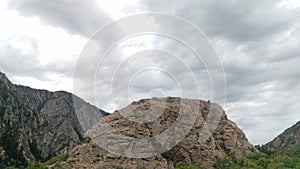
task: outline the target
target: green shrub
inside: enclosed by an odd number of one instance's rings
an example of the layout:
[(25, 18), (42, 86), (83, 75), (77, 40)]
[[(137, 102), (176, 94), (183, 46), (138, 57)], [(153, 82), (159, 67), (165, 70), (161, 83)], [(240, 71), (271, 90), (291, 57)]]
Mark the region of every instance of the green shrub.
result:
[(168, 160), (172, 159), (173, 157), (172, 153), (168, 151), (164, 152), (161, 154), (163, 158), (167, 159)]
[(27, 169), (47, 169), (47, 166), (43, 164), (30, 164), (30, 165), (25, 168)]
[(7, 167), (3, 168), (5, 169), (18, 169), (18, 168), (11, 166)]
[(58, 156), (53, 157), (44, 163), (46, 165), (50, 165), (54, 164), (58, 162), (64, 161), (68, 158), (68, 154), (66, 153)]
[(290, 149), (290, 150), (286, 152), (286, 154), (292, 157), (295, 157), (300, 158), (300, 145), (295, 145), (295, 146)]
[(287, 155), (289, 154), (287, 153), (281, 153), (277, 154), (267, 155), (263, 153), (247, 153), (249, 154), (244, 154), (242, 158), (238, 159), (232, 158), (232, 156), (228, 156), (222, 159), (217, 160), (216, 164), (214, 165), (215, 169), (237, 169), (241, 168), (246, 169), (282, 169), (280, 168), (289, 169), (300, 169), (300, 158)]
[(82, 140), (80, 142), (81, 146), (83, 144), (90, 143), (91, 142), (91, 138), (87, 137)]

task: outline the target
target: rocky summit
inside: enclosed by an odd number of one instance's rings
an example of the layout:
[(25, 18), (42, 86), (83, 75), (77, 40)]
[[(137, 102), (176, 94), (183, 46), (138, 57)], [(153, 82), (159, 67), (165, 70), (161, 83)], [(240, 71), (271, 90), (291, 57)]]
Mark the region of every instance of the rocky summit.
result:
[(61, 91), (57, 92), (51, 92), (44, 90), (38, 90), (23, 86), (13, 84), (6, 76), (6, 75), (0, 72), (0, 151), (1, 157), (0, 168), (4, 168), (6, 166), (12, 166), (23, 167), (30, 163), (40, 162), (70, 150), (80, 143), (86, 130), (98, 122), (103, 116), (107, 115), (107, 113), (91, 105), (79, 98), (69, 93)]
[(176, 97), (168, 97), (166, 98), (159, 98), (145, 99), (135, 102), (124, 108), (116, 111), (110, 115), (106, 116), (86, 132), (85, 136), (93, 139), (90, 143), (79, 145), (70, 152), (69, 157), (66, 161), (60, 163), (59, 167), (70, 168), (115, 168), (119, 167), (136, 169), (143, 168), (152, 169), (157, 168), (161, 169), (168, 168), (174, 168), (176, 163), (182, 162), (188, 165), (192, 164), (196, 164), (206, 168), (212, 168), (217, 160), (229, 154), (234, 154), (239, 158), (245, 152), (257, 152), (256, 148), (250, 144), (242, 130), (233, 122), (228, 119), (223, 109), (218, 104), (200, 100), (175, 98)]
[(298, 145), (300, 145), (300, 121), (299, 121), (291, 127), (287, 129), (282, 133), (273, 139), (273, 140), (266, 144), (261, 146), (260, 149), (264, 152), (271, 153), (275, 153), (281, 151), (287, 151), (293, 148)]

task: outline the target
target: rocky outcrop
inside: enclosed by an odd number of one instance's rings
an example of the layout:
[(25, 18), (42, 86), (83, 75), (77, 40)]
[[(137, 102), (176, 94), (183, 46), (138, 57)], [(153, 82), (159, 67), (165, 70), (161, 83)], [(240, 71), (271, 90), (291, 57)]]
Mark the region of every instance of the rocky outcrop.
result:
[(55, 165), (49, 166), (49, 168), (56, 169), (64, 168), (71, 169), (96, 169), (109, 168), (107, 169), (116, 168), (123, 168), (134, 169), (147, 168), (152, 169), (156, 168), (159, 169), (168, 168), (168, 163), (166, 159), (161, 156), (151, 157), (153, 158), (141, 159), (127, 158), (127, 157), (115, 155), (116, 154), (109, 153), (101, 148), (96, 144), (92, 143), (87, 143), (89, 144), (84, 144), (76, 146), (70, 153), (69, 158), (65, 161)]
[(260, 150), (267, 153), (275, 153), (279, 151), (287, 151), (297, 145), (300, 145), (300, 121), (294, 125), (286, 130), (271, 141), (268, 143), (260, 147)]
[(83, 139), (84, 131), (98, 122), (106, 113), (91, 105), (85, 102), (81, 99), (69, 93), (61, 91), (57, 92), (51, 92), (44, 90), (38, 90), (27, 87), (12, 84), (6, 76), (0, 72), (0, 149), (5, 155), (5, 159), (1, 161), (0, 168), (8, 165), (23, 166), (29, 163), (42, 161), (54, 156), (70, 150), (77, 145)]
[[(206, 168), (212, 168), (217, 159), (221, 158), (230, 153), (235, 153), (237, 157), (241, 156), (243, 152), (248, 152), (257, 151), (255, 147), (250, 144), (242, 130), (238, 128), (236, 124), (229, 120), (221, 107), (217, 104), (199, 100), (185, 99), (169, 97), (163, 98), (143, 99), (113, 113), (103, 118), (104, 119), (86, 132), (86, 135), (92, 138), (93, 143), (77, 146), (70, 154), (70, 158), (62, 164), (65, 168), (112, 168), (116, 167), (131, 168), (140, 168), (144, 167), (148, 169), (157, 168), (173, 168), (177, 162), (183, 162), (188, 165), (193, 164), (199, 164)], [(216, 123), (216, 128), (211, 127), (206, 123)], [(153, 150), (159, 153), (153, 156)], [(139, 142), (135, 140), (147, 140)], [(171, 133), (169, 136), (166, 131)], [(192, 124), (190, 128), (187, 127)]]

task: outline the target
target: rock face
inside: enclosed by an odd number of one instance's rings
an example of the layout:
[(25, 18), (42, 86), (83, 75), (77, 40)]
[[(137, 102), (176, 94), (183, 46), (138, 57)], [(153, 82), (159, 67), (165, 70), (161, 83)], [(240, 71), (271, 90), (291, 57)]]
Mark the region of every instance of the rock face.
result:
[[(144, 99), (136, 102), (103, 118), (104, 119), (85, 133), (91, 138), (93, 143), (77, 146), (70, 154), (70, 158), (61, 165), (66, 168), (112, 168), (120, 166), (126, 168), (140, 168), (144, 167), (148, 169), (157, 168), (173, 168), (177, 162), (183, 162), (187, 164), (199, 164), (206, 168), (212, 168), (217, 159), (222, 157), (230, 153), (235, 153), (237, 157), (241, 156), (243, 152), (248, 152), (257, 151), (256, 148), (249, 143), (242, 130), (238, 128), (236, 124), (229, 120), (221, 107), (217, 104), (199, 100), (185, 99), (169, 97), (163, 98)], [(214, 130), (205, 130), (207, 121), (218, 114), (220, 118), (213, 118), (218, 121), (210, 121), (218, 125)], [(188, 121), (183, 120), (188, 119), (192, 121), (192, 125), (182, 139), (177, 139), (178, 131), (185, 131), (186, 125), (190, 125)], [(151, 152), (154, 148), (159, 154), (153, 156), (145, 157), (145, 151)], [(147, 141), (140, 144), (134, 140), (143, 138)], [(105, 130), (107, 124), (115, 130)], [(179, 123), (175, 120), (179, 118), (185, 123)], [(168, 131), (174, 134), (169, 135), (165, 134), (164, 131)], [(123, 147), (124, 151), (121, 152), (116, 150)], [(167, 136), (156, 139), (158, 135)], [(172, 145), (170, 141), (179, 142)], [(176, 123), (174, 130), (170, 130)], [(145, 121), (139, 123), (143, 118)], [(138, 159), (139, 155), (144, 157)], [(152, 110), (150, 115), (148, 110)], [(161, 140), (164, 140), (162, 145)], [(101, 145), (102, 148), (96, 145)], [(210, 131), (213, 133), (206, 133)], [(162, 110), (162, 112), (156, 112)], [(146, 155), (152, 155), (151, 153)]]
[(79, 145), (74, 148), (70, 153), (69, 157), (66, 161), (62, 162), (58, 165), (50, 166), (50, 168), (55, 169), (65, 168), (72, 169), (80, 168), (81, 169), (99, 169), (106, 168), (108, 169), (121, 167), (122, 168), (135, 169), (139, 169), (144, 167), (148, 169), (148, 168), (152, 169), (156, 168), (159, 169), (168, 168), (168, 163), (166, 159), (161, 156), (154, 157), (145, 159), (136, 159), (124, 157), (109, 153), (101, 148), (97, 144), (91, 143)]
[(0, 72), (0, 148), (5, 157), (1, 159), (0, 168), (8, 165), (23, 166), (29, 163), (42, 161), (54, 156), (70, 150), (75, 146), (83, 139), (84, 131), (99, 121), (106, 113), (87, 103), (81, 99), (69, 93), (61, 91), (57, 92), (51, 92), (44, 90), (38, 90), (23, 86), (13, 85), (4, 74)]
[(285, 151), (289, 150), (295, 146), (298, 145), (300, 145), (300, 121), (294, 125), (286, 130), (271, 141), (261, 147), (260, 146), (261, 151), (267, 152), (270, 153), (274, 153), (280, 151)]

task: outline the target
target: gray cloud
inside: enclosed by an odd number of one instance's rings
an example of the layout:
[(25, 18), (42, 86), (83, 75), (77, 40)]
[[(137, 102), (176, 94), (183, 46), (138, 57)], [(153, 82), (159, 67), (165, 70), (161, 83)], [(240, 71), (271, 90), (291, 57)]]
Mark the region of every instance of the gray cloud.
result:
[(99, 9), (97, 3), (93, 0), (75, 0), (77, 1), (59, 0), (43, 1), (37, 0), (25, 0), (21, 1), (10, 1), (9, 8), (16, 10), (22, 15), (31, 17), (35, 16), (40, 18), (42, 22), (46, 24), (64, 29), (71, 33), (80, 34), (89, 37), (99, 29), (105, 24), (111, 21), (110, 17)]
[(7, 39), (3, 41), (0, 42), (0, 48), (1, 52), (0, 57), (1, 62), (0, 63), (2, 71), (3, 71), (9, 74), (13, 74), (17, 76), (23, 75), (27, 75), (36, 77), (41, 79), (45, 79), (43, 75), (41, 75), (39, 64), (37, 47), (36, 46), (36, 41), (33, 39), (27, 37), (23, 37), (19, 40), (28, 42), (32, 48), (28, 51), (25, 53), (20, 49), (13, 47), (11, 43), (8, 42), (12, 40), (11, 39)]
[[(300, 59), (299, 37), (300, 13), (299, 8), (286, 8), (280, 5), (281, 1), (273, 1), (269, 0), (259, 1), (214, 1), (209, 0), (193, 1), (178, 1), (170, 3), (166, 1), (156, 2), (145, 0), (142, 1), (148, 11), (160, 12), (164, 12), (181, 17), (191, 22), (206, 33), (215, 46), (223, 64), (226, 75), (227, 87), (227, 112), (232, 119), (244, 130), (252, 143), (257, 144), (266, 143), (286, 128), (299, 120), (298, 114), (300, 96), (295, 93), (300, 87), (299, 69)], [(170, 43), (166, 45), (170, 51), (178, 51), (178, 45)], [(203, 90), (210, 90), (205, 85)], [(182, 28), (178, 24), (175, 28)], [(207, 79), (199, 79), (199, 81)]]
[[(258, 144), (265, 143), (270, 140), (285, 129), (300, 120), (297, 114), (300, 107), (298, 103), (300, 98), (295, 92), (300, 88), (299, 78), (300, 70), (298, 66), (300, 63), (299, 55), (300, 49), (296, 47), (298, 42), (294, 40), (300, 36), (299, 34), (286, 37), (284, 41), (277, 39), (276, 35), (264, 37), (260, 42), (240, 44), (227, 49), (223, 52), (228, 53), (223, 56), (224, 69), (227, 75), (227, 81), (228, 91), (227, 100), (229, 105), (233, 105), (233, 107), (228, 109), (229, 116), (241, 126), (249, 137), (252, 142)], [(240, 51), (239, 46), (247, 47)], [(244, 106), (239, 108), (239, 104)]]
[[(227, 77), (227, 102), (225, 106), (229, 115), (246, 133), (252, 143), (259, 144), (267, 142), (287, 127), (300, 120), (298, 114), (300, 98), (297, 94), (300, 89), (300, 71), (299, 67), (300, 57), (299, 39), (300, 35), (299, 8), (287, 8), (278, 6), (282, 1), (275, 2), (270, 0), (236, 1), (199, 0), (187, 1), (156, 1), (140, 0), (144, 11), (164, 12), (181, 17), (192, 23), (202, 30), (214, 44)], [(123, 28), (115, 28), (112, 30), (108, 29), (103, 31), (104, 36), (100, 39), (93, 39), (95, 48), (88, 49), (88, 57), (82, 58), (76, 68), (78, 72), (74, 82), (78, 85), (75, 93), (104, 109), (113, 109), (111, 98), (111, 81), (115, 80), (114, 92), (127, 99), (128, 91), (128, 82), (134, 73), (147, 66), (156, 66), (168, 71), (178, 81), (186, 97), (195, 97), (196, 90), (191, 75), (193, 73), (199, 86), (201, 98), (206, 99), (211, 99), (211, 86), (206, 68), (189, 49), (179, 42), (173, 39), (160, 36), (154, 38), (152, 48), (168, 51), (189, 67), (191, 69), (185, 69), (180, 62), (174, 58), (158, 57), (153, 56), (132, 61), (120, 68), (117, 76), (113, 78), (113, 73), (117, 70), (120, 63), (124, 63), (124, 56), (134, 58), (121, 51), (127, 46), (116, 46), (100, 66), (96, 62), (99, 58), (97, 50), (111, 46), (116, 39), (121, 36)], [(23, 1), (10, 1), (10, 8), (18, 11), (22, 16), (38, 16), (43, 23), (61, 28), (75, 34), (80, 34), (88, 37), (110, 19), (106, 14), (100, 11), (94, 1), (51, 1), (23, 0)], [(76, 63), (53, 63), (41, 66), (38, 60), (38, 44), (33, 39), (24, 38), (32, 44), (32, 50), (25, 54), (20, 50), (4, 42), (0, 43), (1, 59), (0, 65), (4, 72), (10, 72), (18, 76), (30, 76), (47, 80), (47, 72), (61, 73), (71, 77)], [(154, 76), (150, 73), (136, 79), (129, 90), (134, 96), (130, 99), (137, 99), (150, 96), (152, 90), (161, 89), (166, 95), (178, 95), (179, 93), (173, 81), (163, 76)], [(151, 19), (146, 19), (147, 24), (143, 25), (145, 21), (133, 22), (127, 29), (137, 29), (157, 26), (157, 31), (164, 31), (169, 34), (179, 31), (179, 36), (186, 37), (185, 40), (192, 42), (194, 49), (204, 51), (200, 54), (211, 54), (191, 32), (189, 28), (166, 21), (161, 25), (155, 25)], [(210, 68), (211, 76), (220, 76), (220, 71), (215, 69), (218, 65), (214, 59), (207, 57), (205, 62), (213, 64)], [(129, 45), (143, 46), (137, 42)], [(120, 32), (112, 36), (112, 32)], [(17, 64), (21, 59), (23, 64)], [(164, 29), (171, 25), (171, 29)]]
[(219, 36), (229, 38), (238, 41), (247, 41), (258, 40), (269, 35), (283, 31), (290, 27), (294, 23), (297, 18), (298, 11), (292, 9), (280, 8), (277, 5), (282, 1), (262, 0), (264, 1), (257, 0), (249, 1), (245, 0), (237, 1), (234, 0), (230, 1), (206, 0), (194, 0), (186, 2), (178, 0), (171, 3), (168, 1), (163, 1), (159, 3), (147, 0), (141, 0), (149, 11), (170, 13), (186, 19), (196, 25), (208, 35), (213, 36)]
[(2, 71), (13, 77), (11, 78), (18, 77), (31, 77), (36, 78), (40, 80), (47, 81), (52, 80), (48, 78), (48, 75), (52, 73), (70, 77), (72, 74), (75, 65), (74, 63), (66, 62), (55, 63), (51, 62), (47, 64), (43, 65), (40, 63), (39, 56), (38, 44), (36, 40), (25, 36), (21, 36), (23, 37), (19, 37), (17, 41), (22, 41), (28, 43), (29, 47), (27, 50), (21, 49), (13, 45), (13, 38), (11, 38), (0, 41), (0, 51), (1, 49), (0, 57), (0, 66)]

